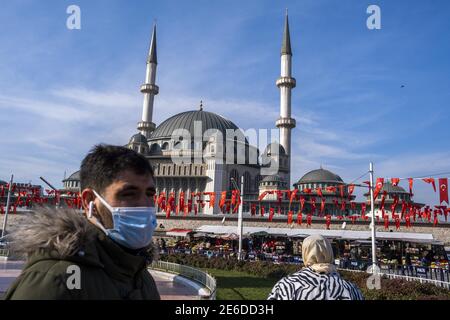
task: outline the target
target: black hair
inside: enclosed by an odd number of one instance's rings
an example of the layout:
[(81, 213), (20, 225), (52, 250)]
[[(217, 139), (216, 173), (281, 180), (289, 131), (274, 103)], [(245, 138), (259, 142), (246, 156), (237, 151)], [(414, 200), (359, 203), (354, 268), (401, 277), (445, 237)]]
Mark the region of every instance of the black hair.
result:
[(82, 161), (80, 171), (80, 184), (81, 190), (88, 188), (92, 188), (99, 192), (103, 192), (105, 188), (113, 182), (119, 174), (126, 170), (130, 170), (136, 174), (141, 175), (149, 174), (153, 177), (154, 173), (149, 161), (142, 155), (133, 150), (122, 146), (118, 146), (102, 144), (98, 144), (93, 147)]

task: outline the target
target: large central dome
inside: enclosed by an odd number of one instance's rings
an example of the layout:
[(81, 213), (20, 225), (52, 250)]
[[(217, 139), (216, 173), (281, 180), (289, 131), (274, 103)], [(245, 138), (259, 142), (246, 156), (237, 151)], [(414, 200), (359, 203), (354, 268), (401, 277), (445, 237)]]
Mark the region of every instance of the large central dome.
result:
[(189, 111), (177, 114), (169, 118), (160, 124), (151, 135), (150, 140), (163, 139), (171, 138), (173, 132), (177, 129), (184, 129), (188, 130), (192, 138), (194, 138), (194, 121), (201, 121), (202, 127), (202, 134), (209, 129), (216, 129), (220, 131), (225, 139), (226, 135), (226, 130), (229, 129), (238, 130), (238, 127), (231, 121), (217, 114), (201, 110)]

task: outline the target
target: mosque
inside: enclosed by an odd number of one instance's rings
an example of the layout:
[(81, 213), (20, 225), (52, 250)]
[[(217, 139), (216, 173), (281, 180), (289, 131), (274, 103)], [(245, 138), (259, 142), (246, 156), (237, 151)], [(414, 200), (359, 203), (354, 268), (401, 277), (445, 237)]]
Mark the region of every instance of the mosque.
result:
[[(186, 195), (214, 192), (218, 198), (222, 191), (227, 191), (227, 198), (231, 198), (231, 190), (236, 189), (243, 176), (243, 188), (244, 212), (249, 212), (252, 206), (259, 202), (258, 198), (264, 191), (275, 190), (298, 189), (299, 195), (316, 196), (317, 188), (324, 189), (322, 197), (325, 202), (325, 214), (337, 215), (339, 209), (335, 208), (334, 202), (341, 193), (339, 186), (347, 185), (338, 175), (322, 168), (308, 172), (302, 178), (292, 185), (290, 180), (291, 168), (291, 135), (297, 121), (291, 116), (291, 91), (296, 87), (296, 81), (292, 74), (292, 54), (288, 16), (286, 12), (283, 32), (280, 58), (281, 70), (280, 77), (275, 81), (280, 93), (280, 113), (278, 119), (273, 119), (276, 127), (279, 131), (279, 143), (270, 143), (262, 152), (245, 138), (241, 130), (230, 120), (218, 114), (204, 110), (202, 102), (198, 108), (173, 115), (158, 125), (153, 122), (154, 103), (159, 91), (156, 81), (157, 61), (156, 25), (153, 28), (146, 68), (145, 82), (139, 87), (143, 97), (142, 118), (137, 127), (138, 132), (132, 136), (126, 146), (145, 156), (154, 168), (157, 193), (174, 194), (177, 202), (182, 193)], [(281, 200), (270, 194), (261, 203), (267, 210), (277, 204), (286, 214), (286, 210), (298, 210), (298, 203), (292, 208), (285, 194)], [(76, 191), (79, 187), (79, 170), (63, 180), (65, 190)], [(198, 207), (198, 213), (210, 215), (222, 213), (217, 199), (213, 207), (206, 205)], [(275, 163), (278, 169), (276, 173), (262, 176), (262, 169)], [(357, 206), (346, 209), (346, 214), (358, 214), (361, 210), (361, 202)], [(345, 187), (344, 196), (351, 202), (356, 196), (349, 194)], [(404, 193), (397, 189), (389, 191)], [(234, 134), (230, 137), (230, 129)], [(208, 132), (206, 139), (204, 132)], [(208, 201), (207, 196), (202, 199)], [(306, 190), (313, 191), (307, 194)]]

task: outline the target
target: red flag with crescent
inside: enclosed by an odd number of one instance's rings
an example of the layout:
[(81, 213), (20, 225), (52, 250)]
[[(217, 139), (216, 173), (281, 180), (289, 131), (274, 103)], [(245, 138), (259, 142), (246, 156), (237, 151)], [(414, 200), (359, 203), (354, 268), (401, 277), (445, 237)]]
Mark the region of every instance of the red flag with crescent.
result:
[(442, 204), (442, 202), (446, 202), (448, 206), (449, 202), (448, 191), (448, 178), (440, 178), (439, 181), (440, 199), (440, 204)]
[(348, 193), (350, 197), (352, 194), (353, 194), (355, 186), (352, 184), (351, 183), (348, 187)]
[(377, 178), (374, 192), (374, 199), (376, 199), (383, 186), (384, 182), (384, 178)]
[(293, 220), (293, 211), (289, 211), (288, 214), (288, 224), (292, 224)]
[(400, 181), (400, 179), (398, 178), (391, 178), (391, 182), (393, 186), (398, 186), (398, 185)]

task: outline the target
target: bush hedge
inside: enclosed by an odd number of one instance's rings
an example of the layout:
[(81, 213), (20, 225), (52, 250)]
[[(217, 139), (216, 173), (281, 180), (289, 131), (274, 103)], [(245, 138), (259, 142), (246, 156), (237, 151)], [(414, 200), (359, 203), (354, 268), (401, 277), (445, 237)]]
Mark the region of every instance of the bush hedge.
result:
[[(381, 278), (381, 290), (368, 290), (366, 283), (367, 279), (370, 275), (364, 272), (339, 271), (343, 278), (356, 284), (361, 290), (366, 299), (371, 300), (450, 300), (450, 291), (446, 289), (438, 287), (432, 284), (425, 283), (421, 283), (417, 281), (408, 281), (400, 279), (393, 279)], [(269, 278), (276, 281), (299, 270), (299, 266), (291, 264), (275, 264), (271, 262), (263, 261), (239, 261), (234, 257), (226, 258), (211, 257), (211, 258), (201, 255), (171, 254), (173, 255), (161, 255), (159, 260), (206, 269), (215, 269), (245, 272), (263, 278)]]

